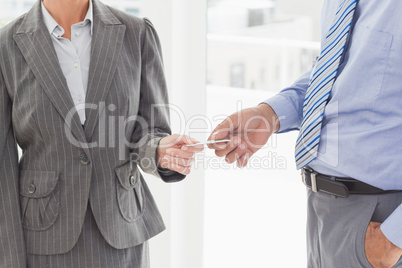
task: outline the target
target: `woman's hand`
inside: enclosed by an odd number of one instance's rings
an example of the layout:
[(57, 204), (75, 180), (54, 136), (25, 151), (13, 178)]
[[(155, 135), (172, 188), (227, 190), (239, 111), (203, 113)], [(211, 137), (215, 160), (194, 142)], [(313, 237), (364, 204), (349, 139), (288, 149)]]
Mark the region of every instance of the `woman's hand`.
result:
[(173, 135), (168, 136), (161, 139), (157, 149), (157, 158), (159, 167), (167, 169), (186, 175), (190, 173), (192, 164), (194, 161), (194, 155), (195, 153), (203, 151), (204, 146), (202, 145), (193, 146), (189, 147), (185, 145), (195, 144), (199, 142), (198, 141), (188, 136), (184, 135), (173, 134)]

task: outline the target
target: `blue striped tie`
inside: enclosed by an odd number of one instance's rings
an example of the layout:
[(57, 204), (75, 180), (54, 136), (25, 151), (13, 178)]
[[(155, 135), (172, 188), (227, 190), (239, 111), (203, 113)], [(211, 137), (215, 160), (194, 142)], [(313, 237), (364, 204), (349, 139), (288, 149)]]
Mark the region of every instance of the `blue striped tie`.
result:
[(297, 168), (300, 169), (306, 166), (317, 157), (322, 121), (325, 107), (336, 77), (339, 65), (346, 43), (347, 38), (350, 31), (353, 17), (357, 2), (357, 0), (344, 0), (337, 11), (334, 22), (327, 36), (322, 50), (312, 74), (304, 102), (303, 111), (303, 119), (299, 136), (297, 140), (295, 153)]

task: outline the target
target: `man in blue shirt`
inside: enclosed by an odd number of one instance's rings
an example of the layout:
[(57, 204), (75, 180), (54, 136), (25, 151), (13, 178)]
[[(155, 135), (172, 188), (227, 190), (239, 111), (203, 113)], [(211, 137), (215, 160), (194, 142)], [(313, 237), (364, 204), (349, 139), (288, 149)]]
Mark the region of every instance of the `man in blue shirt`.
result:
[[(322, 13), (322, 52), (312, 70), (303, 76), (292, 85), (257, 107), (243, 110), (230, 116), (216, 128), (210, 139), (233, 138), (228, 145), (209, 145), (220, 156), (225, 156), (228, 163), (237, 162), (239, 166), (245, 166), (249, 158), (266, 143), (272, 132), (282, 133), (294, 130), (301, 130), (301, 137), (310, 135), (311, 142), (305, 145), (307, 151), (317, 146), (318, 152), (302, 165), (303, 182), (308, 186), (308, 226), (307, 230), (308, 252), (308, 267), (402, 267), (402, 261), (398, 261), (402, 253), (402, 178), (401, 150), (402, 146), (402, 87), (402, 69), (399, 65), (402, 61), (402, 30), (400, 23), (402, 19), (398, 10), (402, 10), (402, 2), (361, 0), (357, 1), (325, 0)], [(327, 92), (315, 93), (312, 87), (316, 79), (322, 79), (324, 85), (326, 77), (316, 77), (323, 68), (331, 69), (334, 65), (334, 76)], [(312, 120), (309, 115), (309, 99), (314, 94), (321, 96), (328, 95), (325, 99), (316, 97), (323, 103), (322, 113)], [(330, 37), (331, 33), (344, 22), (344, 36)], [(320, 122), (317, 128), (306, 132), (305, 121)], [(327, 52), (328, 42), (334, 46), (334, 52)], [(335, 53), (339, 53), (339, 63), (334, 63)], [(345, 37), (344, 47), (337, 42)], [(325, 61), (325, 53), (334, 54)], [(348, 16), (351, 21), (347, 24)]]

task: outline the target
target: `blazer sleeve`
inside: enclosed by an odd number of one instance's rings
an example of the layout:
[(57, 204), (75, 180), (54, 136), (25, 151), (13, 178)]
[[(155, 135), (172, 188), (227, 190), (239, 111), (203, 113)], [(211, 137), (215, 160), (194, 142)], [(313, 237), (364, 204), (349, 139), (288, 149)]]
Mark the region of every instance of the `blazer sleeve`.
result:
[(171, 134), (171, 130), (169, 124), (168, 92), (165, 78), (161, 48), (159, 38), (151, 22), (146, 18), (144, 19), (145, 29), (145, 33), (142, 49), (141, 85), (140, 92), (140, 103), (137, 122), (134, 130), (133, 139), (133, 143), (137, 145), (133, 152), (138, 155), (137, 160), (138, 164), (144, 172), (152, 174), (161, 178), (166, 182), (175, 182), (184, 179), (184, 175), (168, 170), (158, 168), (158, 163), (156, 163), (156, 150), (160, 139)]
[(1, 124), (0, 131), (0, 217), (0, 267), (26, 267), (26, 255), (24, 243), (22, 224), (19, 200), (19, 179), (17, 146), (15, 140), (13, 132), (11, 116), (12, 112), (12, 105), (1, 70), (0, 71), (0, 120)]

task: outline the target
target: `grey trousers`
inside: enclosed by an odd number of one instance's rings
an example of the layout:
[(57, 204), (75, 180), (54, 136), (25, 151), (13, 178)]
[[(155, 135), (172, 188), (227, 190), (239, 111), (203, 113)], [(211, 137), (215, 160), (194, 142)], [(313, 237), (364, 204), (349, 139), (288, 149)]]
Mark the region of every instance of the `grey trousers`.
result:
[(124, 249), (116, 249), (110, 246), (105, 240), (101, 234), (97, 226), (93, 215), (89, 205), (88, 207), (82, 231), (77, 243), (71, 251), (65, 254), (44, 256), (42, 255), (32, 255), (28, 254), (27, 258), (28, 268), (114, 268), (150, 268), (149, 259), (148, 242), (147, 242), (135, 247)]
[[(402, 192), (396, 193), (377, 195), (351, 195), (346, 198), (338, 198), (322, 192), (315, 193), (308, 189), (307, 192), (308, 197), (307, 240), (308, 268), (349, 268), (372, 267), (367, 260), (364, 247), (366, 230), (370, 221), (383, 222), (402, 202)], [(394, 267), (402, 268), (402, 260), (400, 260)]]

